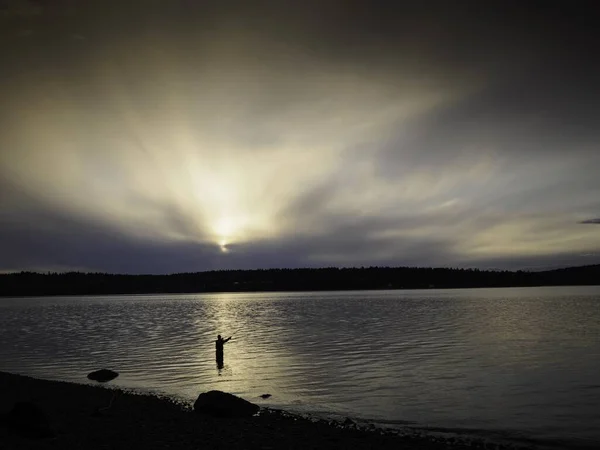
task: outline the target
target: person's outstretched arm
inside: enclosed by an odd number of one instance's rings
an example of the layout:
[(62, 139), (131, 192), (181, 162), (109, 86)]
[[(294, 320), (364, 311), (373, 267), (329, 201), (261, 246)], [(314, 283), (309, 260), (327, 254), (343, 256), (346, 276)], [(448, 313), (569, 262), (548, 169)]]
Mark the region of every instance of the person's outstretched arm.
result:
[(232, 337), (230, 335), (230, 337), (224, 340), (224, 343), (229, 341)]

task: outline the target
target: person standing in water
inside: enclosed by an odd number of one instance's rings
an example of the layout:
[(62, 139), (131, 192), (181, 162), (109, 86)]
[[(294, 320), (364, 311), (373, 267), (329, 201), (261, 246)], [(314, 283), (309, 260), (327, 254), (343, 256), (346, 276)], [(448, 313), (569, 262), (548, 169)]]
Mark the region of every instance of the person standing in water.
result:
[(216, 350), (216, 357), (217, 363), (221, 364), (222, 365), (223, 364), (224, 354), (224, 344), (230, 340), (231, 336), (230, 337), (226, 339), (222, 339), (221, 335), (219, 335), (218, 334), (216, 342), (215, 340)]

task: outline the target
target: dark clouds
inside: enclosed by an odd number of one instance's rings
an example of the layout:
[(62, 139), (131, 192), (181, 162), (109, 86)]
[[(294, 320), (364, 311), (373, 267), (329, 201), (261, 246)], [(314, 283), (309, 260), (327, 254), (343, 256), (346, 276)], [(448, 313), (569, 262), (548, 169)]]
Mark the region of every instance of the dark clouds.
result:
[(12, 270), (16, 267), (37, 270), (90, 270), (117, 273), (165, 273), (234, 268), (311, 267), (338, 265), (341, 257), (348, 265), (397, 264), (399, 254), (405, 264), (424, 266), (434, 259), (440, 266), (455, 263), (451, 258), (451, 243), (435, 237), (422, 237), (415, 239), (396, 239), (391, 247), (389, 241), (376, 236), (375, 231), (388, 228), (390, 224), (373, 219), (346, 218), (333, 228), (324, 228), (321, 232), (305, 234), (300, 231), (291, 236), (228, 246), (228, 253), (222, 253), (216, 245), (184, 241), (172, 242), (124, 233), (116, 227), (39, 208), (21, 214), (17, 223), (3, 223), (0, 241), (3, 251), (0, 261), (0, 270)]
[(0, 9), (0, 96), (0, 205), (2, 209), (0, 270), (59, 267), (118, 272), (169, 272), (218, 268), (379, 264), (531, 267), (586, 263), (600, 250), (598, 230), (579, 226), (600, 212), (600, 130), (598, 37), (591, 3), (499, 2), (273, 1), (51, 1), (4, 0)]

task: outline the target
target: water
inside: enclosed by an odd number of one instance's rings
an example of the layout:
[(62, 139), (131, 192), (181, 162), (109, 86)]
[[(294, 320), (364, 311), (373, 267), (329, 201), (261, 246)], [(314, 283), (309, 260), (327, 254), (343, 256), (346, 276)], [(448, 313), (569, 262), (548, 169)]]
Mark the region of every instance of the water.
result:
[[(86, 383), (87, 372), (103, 367), (115, 369), (122, 374), (113, 383), (122, 387), (149, 390), (192, 402), (201, 391), (216, 389), (232, 392), (263, 405), (303, 412), (343, 415), (386, 423), (465, 430), (477, 434), (496, 433), (512, 439), (530, 439), (563, 447), (600, 447), (600, 287), (550, 288), (346, 292), (217, 294), (0, 299), (0, 370), (45, 378)], [(225, 347), (225, 366), (220, 370), (215, 363), (214, 342), (217, 333), (234, 337)], [(273, 396), (265, 402), (258, 397), (266, 392)]]

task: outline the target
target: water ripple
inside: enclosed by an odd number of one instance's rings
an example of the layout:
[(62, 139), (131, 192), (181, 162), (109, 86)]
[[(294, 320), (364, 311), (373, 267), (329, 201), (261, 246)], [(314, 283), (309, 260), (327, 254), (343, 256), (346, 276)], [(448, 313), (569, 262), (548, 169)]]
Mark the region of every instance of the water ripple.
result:
[[(122, 373), (113, 384), (127, 388), (151, 389), (191, 402), (200, 391), (217, 388), (251, 398), (270, 392), (270, 406), (326, 411), (400, 423), (412, 421), (433, 426), (515, 431), (542, 439), (579, 437), (600, 441), (600, 387), (596, 381), (600, 370), (600, 288), (512, 289), (449, 291), (230, 294), (23, 299), (0, 299), (0, 369), (34, 376), (83, 382), (88, 371), (106, 366)], [(225, 366), (219, 369), (214, 358), (214, 340), (217, 334), (234, 337), (225, 347)]]

